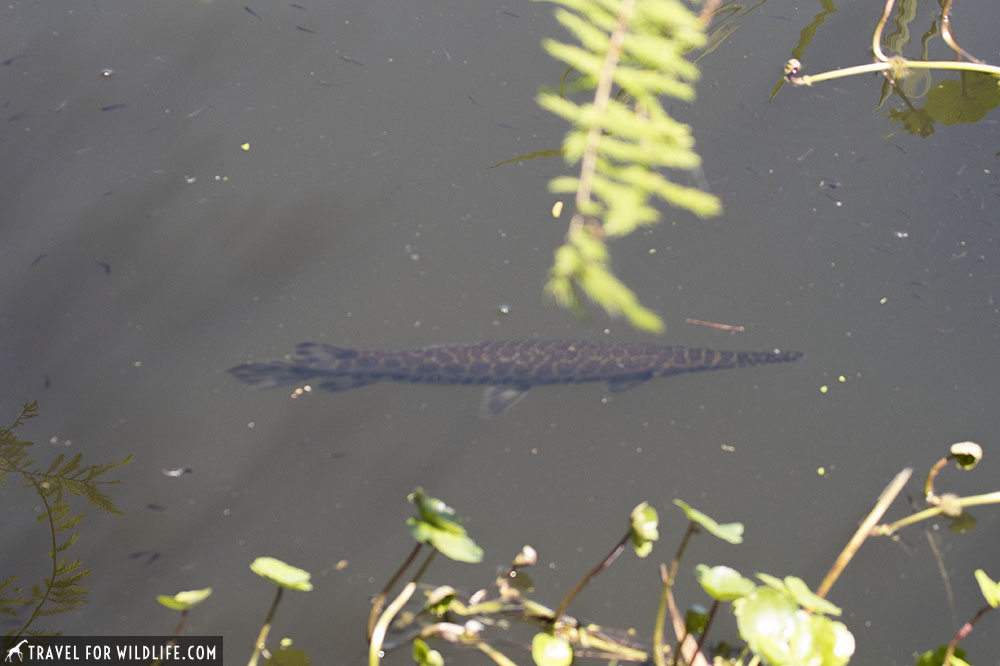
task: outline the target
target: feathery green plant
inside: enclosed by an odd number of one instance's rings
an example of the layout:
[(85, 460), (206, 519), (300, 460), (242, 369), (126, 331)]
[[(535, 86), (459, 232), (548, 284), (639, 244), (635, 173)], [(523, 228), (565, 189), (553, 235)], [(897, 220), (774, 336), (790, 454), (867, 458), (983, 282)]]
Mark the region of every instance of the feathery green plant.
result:
[(30, 616), (8, 634), (15, 636), (26, 634), (40, 635), (53, 632), (31, 628), (38, 618), (62, 613), (86, 603), (89, 592), (83, 581), (92, 571), (81, 567), (81, 560), (67, 558), (67, 553), (77, 540), (80, 533), (75, 529), (84, 519), (85, 513), (74, 513), (68, 495), (83, 497), (95, 507), (108, 513), (121, 514), (102, 487), (119, 481), (109, 481), (98, 478), (109, 471), (132, 461), (131, 454), (121, 461), (100, 465), (81, 466), (82, 453), (68, 459), (61, 453), (45, 468), (36, 467), (36, 462), (28, 456), (28, 449), (34, 443), (19, 440), (13, 430), (38, 415), (37, 400), (25, 405), (11, 427), (0, 427), (0, 485), (12, 471), (21, 475), (24, 487), (36, 491), (44, 509), (36, 521), (47, 525), (51, 543), (49, 554), (51, 570), (41, 583), (33, 584), (29, 594), (23, 594), (15, 576), (11, 576), (0, 582), (0, 614), (12, 617), (22, 616), (18, 609), (31, 608)]
[(550, 0), (562, 6), (554, 14), (579, 42), (579, 46), (548, 39), (542, 43), (548, 52), (580, 73), (579, 87), (595, 91), (591, 102), (581, 105), (552, 92), (540, 93), (538, 104), (573, 123), (563, 142), (564, 157), (570, 164), (580, 163), (580, 175), (557, 177), (549, 184), (552, 192), (575, 193), (575, 209), (564, 244), (557, 250), (545, 292), (561, 305), (582, 312), (581, 293), (613, 316), (623, 316), (635, 327), (649, 331), (662, 332), (664, 325), (659, 315), (642, 305), (634, 293), (612, 273), (605, 239), (625, 235), (659, 220), (659, 211), (649, 202), (656, 198), (704, 217), (721, 213), (720, 201), (706, 191), (672, 182), (663, 172), (668, 169), (696, 169), (701, 165), (689, 127), (670, 118), (660, 101), (661, 95), (691, 102), (699, 73), (696, 66), (684, 58), (684, 53), (706, 43), (703, 21), (678, 0)]

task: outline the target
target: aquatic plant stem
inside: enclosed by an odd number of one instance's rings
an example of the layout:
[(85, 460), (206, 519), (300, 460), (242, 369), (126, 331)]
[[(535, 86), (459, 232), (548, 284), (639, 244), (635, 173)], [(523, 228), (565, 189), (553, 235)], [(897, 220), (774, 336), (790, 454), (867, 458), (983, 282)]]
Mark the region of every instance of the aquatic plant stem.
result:
[[(689, 521), (687, 529), (679, 544), (677, 552), (672, 560), (669, 572), (664, 564), (660, 565), (660, 574), (662, 587), (653, 634), (653, 657), (657, 666), (665, 666), (664, 651), (664, 627), (666, 623), (666, 614), (669, 609), (678, 645), (674, 658), (675, 665), (682, 647), (685, 643), (684, 636), (686, 630), (672, 595), (672, 584), (675, 578), (682, 557), (691, 538), (697, 532), (697, 526), (695, 522)], [(687, 663), (697, 663), (700, 655), (696, 652), (686, 655)]]
[(483, 641), (479, 641), (474, 644), (474, 647), (487, 655), (499, 666), (517, 666), (516, 663), (511, 660), (502, 653)]
[(952, 658), (960, 640), (966, 638), (972, 631), (974, 626), (985, 613), (996, 609), (991, 606), (987, 605), (978, 610), (974, 617), (965, 623), (955, 634), (948, 644), (942, 664), (948, 666), (952, 663)]
[[(701, 654), (695, 651), (696, 641), (690, 636), (685, 636), (681, 642), (680, 637), (685, 635), (685, 625), (684, 620), (677, 605), (671, 589), (667, 595), (668, 609), (671, 616), (675, 633), (678, 636), (680, 645), (674, 656), (679, 655), (683, 660), (682, 664), (689, 666), (709, 666), (708, 660)], [(678, 662), (674, 660), (674, 666), (677, 666)]]
[(704, 643), (706, 639), (713, 620), (720, 603), (719, 599), (715, 599), (709, 613), (704, 627), (698, 639), (697, 646), (697, 652), (701, 653)]
[(181, 611), (180, 619), (172, 635), (172, 638), (176, 638), (180, 636), (186, 623), (186, 622), (190, 609), (186, 608)]
[(435, 549), (430, 551), (422, 564), (411, 580), (415, 583), (420, 580), (438, 551)]
[(559, 622), (565, 611), (574, 598), (581, 592), (586, 585), (604, 569), (611, 565), (614, 561), (621, 553), (630, 537), (630, 532), (627, 532), (611, 551), (587, 574), (576, 585), (566, 596), (560, 603), (555, 612), (553, 618), (553, 622)]
[(366, 639), (371, 640), (374, 625), (380, 614), (384, 605), (389, 592), (417, 556), (423, 545), (418, 542), (411, 552), (387, 583), (379, 594), (373, 601), (366, 629)]
[(925, 480), (924, 489), (924, 499), (929, 504), (940, 504), (940, 497), (934, 491), (934, 482), (942, 469), (947, 465), (949, 461), (955, 458), (954, 453), (940, 459), (931, 467)]
[(881, 37), (886, 23), (891, 13), (894, 4), (894, 0), (886, 0), (882, 14), (873, 33), (872, 42), (872, 50), (874, 55), (877, 60), (883, 63), (888, 61), (881, 48)]
[(957, 44), (952, 34), (950, 26), (950, 13), (953, 0), (946, 0), (942, 8), (940, 22), (940, 27), (943, 40), (952, 48), (958, 58), (963, 57), (971, 61), (982, 64), (983, 61), (973, 56), (963, 48)]
[[(190, 608), (186, 608), (181, 611), (179, 622), (170, 638), (166, 643), (168, 647), (173, 645), (176, 643), (176, 639), (180, 636), (186, 623), (187, 618)], [(163, 662), (159, 658), (152, 662), (151, 666), (158, 666)]]
[(667, 610), (667, 596), (669, 589), (670, 580), (666, 569), (666, 565), (661, 563), (660, 567), (661, 581), (661, 592), (656, 614), (653, 635), (653, 659), (656, 666), (666, 666), (664, 655), (664, 645), (663, 636)]
[(259, 656), (266, 647), (266, 642), (274, 615), (282, 597), (283, 587), (278, 585), (276, 596), (271, 606), (254, 645), (254, 649), (251, 657), (247, 666), (256, 666)]
[[(622, 0), (620, 7), (616, 28), (611, 34), (608, 47), (598, 81), (593, 104), (598, 116), (604, 114), (609, 103), (615, 73), (636, 0)], [(580, 212), (587, 209), (591, 201), (592, 184), (596, 171), (598, 149), (602, 135), (602, 129), (597, 123), (589, 128), (584, 150), (581, 159), (581, 167), (579, 183), (576, 194), (576, 212), (571, 219), (567, 237), (584, 225), (584, 215)]]
[(812, 75), (795, 76), (791, 74), (786, 75), (786, 79), (794, 85), (805, 86), (810, 86), (815, 83), (848, 76), (873, 72), (890, 72), (895, 67), (915, 69), (938, 69), (962, 71), (972, 71), (990, 74), (1000, 77), (1000, 67), (989, 65), (969, 62), (947, 61), (922, 61), (910, 60), (899, 57), (895, 57), (883, 62), (879, 62), (845, 68)]
[[(31, 615), (13, 635), (18, 636), (25, 634), (37, 618), (41, 616), (43, 608), (52, 594), (53, 586), (58, 576), (58, 561), (56, 556), (58, 544), (53, 509), (44, 490), (42, 485), (33, 474), (19, 470), (27, 483), (34, 488), (44, 506), (44, 512), (48, 528), (51, 547), (50, 553), (51, 565), (51, 573), (43, 595), (36, 604)], [(17, 469), (14, 465), (10, 467)]]
[(881, 493), (873, 508), (844, 548), (817, 589), (816, 594), (820, 597), (825, 597), (840, 574), (846, 567), (865, 539), (873, 533), (873, 529), (909, 479), (912, 474), (912, 468), (904, 468), (894, 478)]
[[(885, 525), (880, 525), (872, 528), (871, 532), (872, 536), (889, 536), (903, 527), (945, 513), (945, 507), (938, 505), (912, 514), (893, 523)], [(990, 493), (956, 498), (951, 505), (962, 508), (984, 504), (995, 504), (1000, 503), (1000, 490)]]
[(369, 647), (369, 666), (378, 666), (382, 655), (382, 646), (388, 627), (392, 620), (409, 600), (416, 588), (416, 583), (411, 581), (403, 589), (397, 597), (389, 605), (384, 612), (378, 619), (373, 629)]

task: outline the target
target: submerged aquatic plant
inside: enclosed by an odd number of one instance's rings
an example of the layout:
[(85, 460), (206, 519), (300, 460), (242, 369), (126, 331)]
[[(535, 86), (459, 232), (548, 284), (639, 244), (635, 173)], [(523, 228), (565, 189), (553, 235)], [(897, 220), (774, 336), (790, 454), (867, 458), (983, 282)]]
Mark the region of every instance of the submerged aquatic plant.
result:
[(70, 496), (83, 497), (93, 506), (107, 513), (121, 514), (105, 491), (105, 487), (120, 481), (101, 478), (108, 472), (132, 461), (131, 454), (121, 461), (98, 465), (82, 465), (82, 453), (69, 458), (61, 453), (45, 468), (39, 466), (29, 455), (33, 442), (20, 440), (14, 431), (26, 421), (38, 416), (37, 400), (25, 405), (14, 423), (8, 427), (0, 427), (0, 485), (12, 473), (20, 475), (23, 487), (35, 491), (43, 508), (36, 522), (46, 525), (50, 544), (49, 552), (50, 570), (40, 583), (34, 583), (25, 595), (13, 574), (0, 582), (0, 613), (19, 618), (27, 608), (31, 613), (10, 632), (10, 636), (48, 634), (54, 632), (35, 628), (34, 624), (39, 618), (67, 612), (87, 602), (90, 590), (82, 583), (92, 570), (83, 568), (81, 560), (69, 557), (69, 551), (78, 539), (80, 525), (87, 514), (74, 512)]
[(558, 248), (545, 290), (558, 304), (582, 312), (582, 294), (613, 316), (623, 316), (635, 327), (650, 331), (663, 331), (661, 316), (642, 305), (636, 295), (611, 272), (607, 238), (625, 235), (659, 220), (660, 213), (650, 202), (656, 198), (704, 217), (721, 213), (720, 200), (705, 191), (673, 182), (665, 172), (670, 169), (694, 170), (701, 167), (690, 128), (670, 117), (659, 100), (664, 96), (691, 102), (699, 72), (684, 54), (706, 43), (703, 20), (677, 0), (550, 0), (561, 6), (554, 15), (579, 42), (575, 45), (548, 39), (542, 42), (547, 51), (580, 75), (576, 88), (594, 92), (591, 101), (579, 104), (555, 92), (543, 92), (537, 100), (541, 106), (573, 123), (563, 144), (563, 156), (571, 164), (579, 164), (579, 176), (560, 176), (550, 182), (552, 192), (575, 194), (575, 208), (563, 246)]

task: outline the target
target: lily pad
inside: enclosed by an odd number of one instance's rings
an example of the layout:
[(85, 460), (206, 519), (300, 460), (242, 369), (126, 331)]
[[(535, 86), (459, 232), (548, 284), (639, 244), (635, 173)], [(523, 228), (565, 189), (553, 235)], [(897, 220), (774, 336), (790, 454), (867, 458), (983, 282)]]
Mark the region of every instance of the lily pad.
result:
[(157, 601), (166, 607), (175, 610), (187, 610), (197, 605), (207, 598), (212, 594), (212, 588), (203, 588), (205, 589), (182, 591), (172, 596), (164, 595), (157, 595)]
[(310, 581), (311, 574), (305, 570), (295, 567), (273, 557), (257, 557), (250, 566), (251, 570), (258, 575), (288, 589), (303, 591), (310, 591), (314, 588)]
[(745, 596), (751, 593), (757, 587), (753, 581), (743, 576), (737, 571), (727, 566), (720, 566), (710, 567), (704, 564), (698, 564), (695, 569), (695, 576), (699, 583), (707, 593), (715, 599), (721, 601), (731, 601)]
[(572, 663), (573, 653), (572, 649), (568, 642), (563, 639), (547, 633), (537, 633), (532, 640), (532, 658), (537, 666), (568, 666)]

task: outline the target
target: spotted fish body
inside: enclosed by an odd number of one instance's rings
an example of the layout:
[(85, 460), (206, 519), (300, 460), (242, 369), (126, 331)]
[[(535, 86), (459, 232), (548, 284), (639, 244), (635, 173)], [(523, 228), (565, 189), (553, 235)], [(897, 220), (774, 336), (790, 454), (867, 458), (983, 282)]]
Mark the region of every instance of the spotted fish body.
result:
[(445, 385), (483, 385), (489, 387), (483, 403), (483, 415), (495, 415), (508, 407), (533, 386), (601, 381), (606, 381), (612, 392), (624, 391), (650, 379), (684, 373), (795, 361), (804, 355), (796, 351), (722, 351), (705, 348), (614, 342), (580, 341), (495, 341), (470, 344), (441, 345), (398, 350), (355, 350), (308, 342), (299, 344), (294, 355), (287, 360), (248, 363), (234, 367), (229, 371), (244, 383), (266, 388), (312, 382), (316, 388), (328, 391), (342, 391), (384, 380)]

